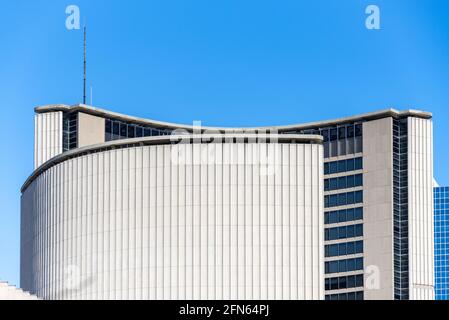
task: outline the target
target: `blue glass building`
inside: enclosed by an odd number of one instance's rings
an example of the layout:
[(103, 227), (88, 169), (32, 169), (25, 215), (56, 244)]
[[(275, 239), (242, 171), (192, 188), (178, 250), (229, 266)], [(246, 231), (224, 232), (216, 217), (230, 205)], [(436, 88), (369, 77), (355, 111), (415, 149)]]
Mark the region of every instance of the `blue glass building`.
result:
[(435, 300), (449, 300), (449, 187), (438, 187), (434, 189), (435, 210), (434, 211), (435, 217), (434, 221), (435, 225)]

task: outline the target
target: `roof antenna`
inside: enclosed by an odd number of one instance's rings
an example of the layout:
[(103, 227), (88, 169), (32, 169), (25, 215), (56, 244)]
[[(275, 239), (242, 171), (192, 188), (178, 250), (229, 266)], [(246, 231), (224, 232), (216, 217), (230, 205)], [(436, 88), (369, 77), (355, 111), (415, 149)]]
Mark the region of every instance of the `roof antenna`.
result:
[(83, 104), (86, 104), (86, 42), (87, 30), (85, 25), (84, 27), (84, 72), (83, 76), (84, 75), (83, 79), (84, 83), (83, 92)]

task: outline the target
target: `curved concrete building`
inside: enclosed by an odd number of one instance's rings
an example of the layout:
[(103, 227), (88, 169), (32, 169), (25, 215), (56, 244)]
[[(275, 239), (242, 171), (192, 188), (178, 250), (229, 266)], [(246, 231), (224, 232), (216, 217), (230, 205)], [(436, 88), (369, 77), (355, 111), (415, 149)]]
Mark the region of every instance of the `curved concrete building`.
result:
[[(323, 156), (322, 137), (312, 135), (221, 132), (197, 134), (173, 131), (171, 135), (164, 134), (145, 136), (139, 133), (130, 120), (121, 118), (121, 125), (126, 125), (126, 135), (132, 125), (134, 138), (128, 136), (108, 141), (98, 141), (105, 137), (105, 118), (78, 113), (77, 147), (61, 153), (65, 131), (60, 120), (67, 116), (52, 109), (43, 113), (37, 108), (37, 169), (22, 188), (22, 287), (45, 299), (324, 299), (323, 194)], [(99, 137), (95, 134), (96, 121), (104, 127)], [(160, 126), (152, 125), (141, 129), (161, 130)]]
[(334, 120), (295, 125), (259, 128), (211, 128), (181, 125), (137, 118), (83, 105), (53, 105), (36, 108), (35, 170), (22, 187), (21, 287), (43, 299), (316, 299), (339, 300), (384, 299), (434, 299), (433, 251), (433, 164), (432, 115), (428, 112), (387, 110)]

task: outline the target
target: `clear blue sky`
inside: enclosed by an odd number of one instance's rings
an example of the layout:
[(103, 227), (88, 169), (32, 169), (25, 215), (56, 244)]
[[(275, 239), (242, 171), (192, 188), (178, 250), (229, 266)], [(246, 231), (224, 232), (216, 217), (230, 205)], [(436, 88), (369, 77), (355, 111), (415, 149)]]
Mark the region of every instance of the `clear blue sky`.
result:
[[(136, 116), (189, 124), (200, 119), (205, 125), (248, 126), (298, 123), (350, 115), (389, 107), (423, 109), (434, 113), (435, 137), (435, 176), (441, 184), (449, 184), (447, 134), (449, 119), (449, 0), (381, 0), (239, 1), (235, 0), (149, 1), (55, 1), (1, 0), (0, 11), (0, 141), (1, 145), (0, 278), (19, 285), (20, 187), (33, 169), (33, 108), (38, 105), (57, 103), (74, 104), (82, 100), (82, 31), (68, 31), (65, 27), (66, 5), (77, 4), (88, 27), (88, 81), (93, 87), (93, 105)], [(370, 4), (379, 5), (381, 12), (381, 31), (370, 31), (365, 28), (365, 7)]]

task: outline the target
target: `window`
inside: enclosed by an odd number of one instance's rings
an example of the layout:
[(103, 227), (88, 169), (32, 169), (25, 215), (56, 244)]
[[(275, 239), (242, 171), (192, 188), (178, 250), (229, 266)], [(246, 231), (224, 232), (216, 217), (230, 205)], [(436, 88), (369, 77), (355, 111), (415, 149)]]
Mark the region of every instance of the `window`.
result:
[(137, 126), (136, 129), (136, 137), (143, 137), (143, 128), (139, 126)]
[(342, 243), (335, 246), (338, 246), (338, 252), (342, 254), (339, 255), (346, 255), (347, 251), (347, 243)]
[(106, 118), (105, 125), (105, 140), (107, 141), (111, 141), (112, 139), (112, 124), (111, 120), (107, 119)]
[(133, 125), (128, 125), (128, 132), (127, 137), (130, 138), (134, 138), (135, 136), (135, 126)]
[(359, 220), (363, 219), (363, 208), (361, 207), (357, 208), (355, 208), (354, 211), (354, 220)]
[(329, 168), (329, 163), (324, 163), (324, 174), (327, 175), (328, 175), (330, 171)]
[(363, 241), (357, 241), (359, 242), (355, 242), (355, 253), (362, 253), (363, 251)]
[(354, 171), (355, 169), (355, 164), (354, 166), (355, 160), (353, 157), (352, 159), (345, 160), (347, 161), (347, 170), (350, 171)]
[(354, 191), (356, 192), (352, 192), (330, 195), (326, 195), (324, 201), (325, 208), (329, 208), (334, 207), (347, 205), (363, 203), (363, 191)]
[(338, 173), (338, 162), (333, 162), (331, 163), (330, 164), (330, 171), (331, 175), (333, 173)]
[(337, 178), (325, 179), (325, 191), (331, 191), (349, 188), (358, 187), (363, 186), (363, 177), (362, 173), (357, 175), (353, 175), (340, 177)]
[(328, 142), (329, 140), (329, 130), (327, 129), (325, 129), (321, 131), (321, 134), (323, 137), (324, 142)]
[(345, 188), (351, 188), (355, 187), (355, 177), (353, 174), (352, 176), (348, 176), (346, 180), (346, 184)]
[(358, 300), (364, 300), (364, 293), (363, 291), (360, 291), (356, 292), (352, 292), (337, 294), (326, 295), (325, 298), (327, 300), (353, 300), (351, 301)]
[(363, 192), (361, 191), (356, 191), (358, 192), (354, 192), (355, 200), (354, 204), (355, 203), (362, 203), (363, 201)]
[(340, 160), (342, 161), (338, 161), (338, 173), (346, 172), (346, 160)]
[(330, 141), (334, 141), (337, 140), (338, 136), (337, 138), (337, 129), (330, 129)]
[(343, 272), (349, 272), (354, 271), (363, 270), (363, 258), (353, 258), (355, 259), (350, 259), (331, 261), (327, 261), (325, 264), (325, 273), (328, 274)]
[(345, 204), (352, 204), (356, 203), (354, 201), (354, 193), (350, 192), (351, 193), (347, 193), (347, 200)]
[(126, 139), (127, 137), (127, 125), (123, 123), (121, 123), (120, 126), (120, 136), (122, 139)]
[(326, 228), (325, 231), (325, 240), (328, 241), (343, 239), (348, 238), (359, 237), (363, 236), (363, 224), (356, 224), (358, 225), (353, 225), (331, 228)]
[(332, 224), (345, 222), (350, 221), (362, 220), (363, 218), (363, 210), (362, 206), (357, 208), (346, 209), (335, 211), (325, 212), (325, 224)]
[(337, 178), (338, 182), (337, 185), (338, 189), (343, 189), (347, 187), (347, 177), (341, 177)]
[(362, 128), (362, 124), (359, 124), (355, 125), (355, 136), (357, 137), (361, 137), (363, 132)]
[(354, 136), (354, 127), (353, 125), (349, 125), (347, 128), (347, 137), (349, 138), (353, 138)]
[[(356, 242), (350, 242), (346, 244), (346, 250), (345, 254), (351, 255), (352, 254), (356, 254), (355, 245)], [(359, 242), (361, 242), (360, 240)], [(358, 251), (357, 253), (359, 253)]]
[(354, 159), (354, 170), (359, 170), (363, 169), (363, 160), (361, 157), (359, 158)]
[(359, 158), (355, 158), (344, 160), (329, 162), (325, 163), (324, 168), (325, 166), (325, 171), (324, 173), (325, 175), (345, 172), (364, 169), (363, 168), (363, 160), (360, 156)]
[(363, 184), (363, 176), (360, 174), (358, 175), (353, 176), (354, 180), (354, 186), (362, 186)]
[(347, 238), (347, 234), (348, 234), (347, 232), (348, 228), (338, 228), (338, 238), (341, 239)]
[(337, 239), (339, 238), (339, 230), (338, 228), (334, 228), (330, 230), (330, 238)]
[(355, 230), (355, 237), (359, 237), (363, 236), (363, 225), (361, 224), (356, 225), (354, 226)]
[(361, 269), (356, 269), (356, 262), (355, 260), (357, 259), (348, 259), (347, 262), (347, 270), (350, 271), (356, 270), (360, 270)]
[(348, 202), (348, 193), (341, 193), (343, 194), (338, 194), (338, 201), (337, 205), (339, 206), (343, 206), (347, 204)]
[(336, 179), (330, 179), (329, 182), (329, 190), (337, 190), (338, 188), (338, 180)]
[(124, 122), (120, 120), (109, 119), (105, 119), (105, 133), (106, 141), (124, 139), (130, 138), (156, 136), (164, 135), (168, 135), (172, 132), (169, 130), (162, 131), (151, 127), (147, 127), (140, 125), (128, 123)]
[(351, 225), (346, 227), (346, 232), (347, 238), (350, 238), (355, 237), (355, 226), (353, 225)]
[(357, 220), (359, 219), (355, 219), (354, 214), (355, 209), (351, 208), (353, 209), (347, 209), (346, 212), (346, 221), (352, 221)]
[(356, 281), (355, 277), (351, 276), (352, 277), (348, 277), (348, 288), (352, 288), (356, 287)]
[(363, 275), (359, 275), (355, 276), (356, 283), (356, 287), (363, 287)]
[(341, 277), (331, 278), (326, 278), (325, 281), (325, 290), (336, 290), (347, 289), (352, 288), (363, 287), (363, 275), (359, 274), (360, 275), (354, 275)]
[(63, 150), (64, 152), (78, 147), (78, 113), (74, 112), (70, 113), (64, 112), (63, 115), (63, 136), (62, 140), (63, 146)]
[(341, 140), (346, 138), (346, 127), (339, 127), (338, 130), (338, 139)]
[(114, 122), (113, 125), (113, 140), (119, 139), (120, 133), (120, 124), (118, 122)]
[(347, 221), (346, 210), (342, 210), (338, 211), (338, 222), (345, 222)]

